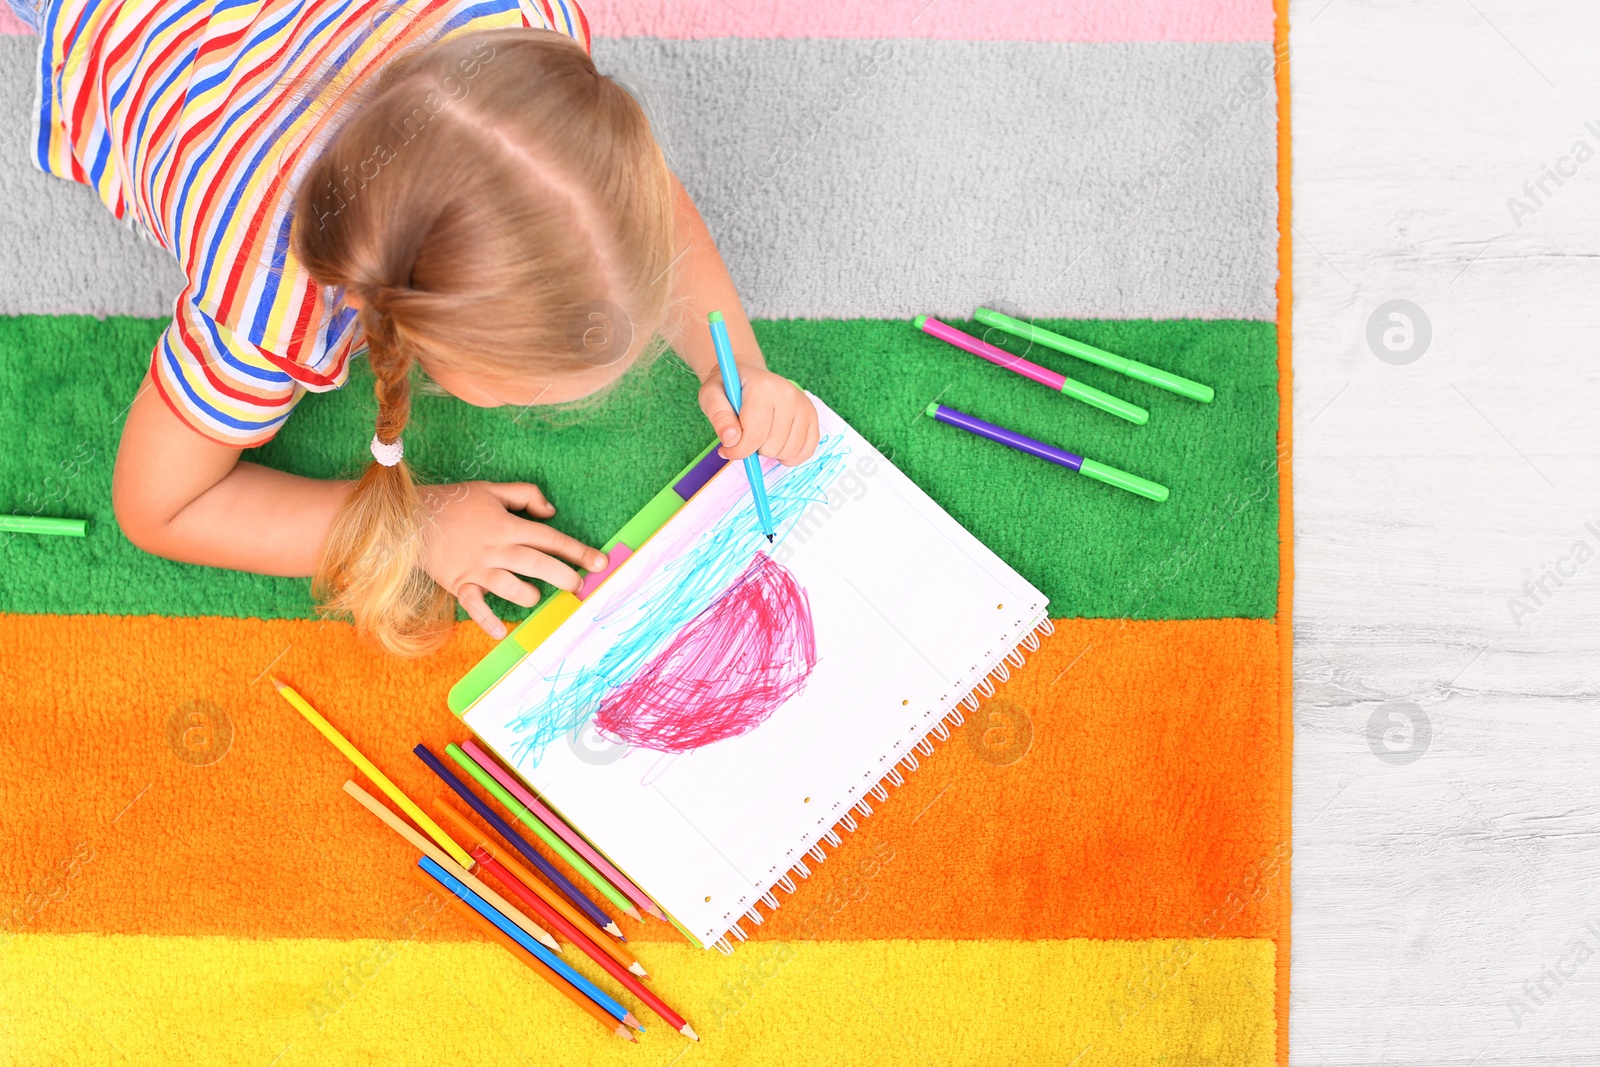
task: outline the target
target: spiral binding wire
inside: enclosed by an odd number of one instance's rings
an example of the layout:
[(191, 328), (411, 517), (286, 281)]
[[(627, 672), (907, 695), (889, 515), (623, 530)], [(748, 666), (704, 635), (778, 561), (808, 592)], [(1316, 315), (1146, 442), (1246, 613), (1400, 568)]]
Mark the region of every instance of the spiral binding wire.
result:
[[(1025, 653), (1037, 652), (1042, 638), (1054, 634), (1054, 623), (1046, 616), (1004, 657), (892, 767), (866, 793), (881, 803), (888, 799), (887, 783), (897, 788), (905, 784), (905, 773), (915, 772), (920, 766), (916, 755), (931, 756), (935, 750), (934, 741), (944, 742), (949, 739), (951, 728), (964, 725), (964, 711), (975, 712), (983, 699), (993, 697), (995, 686), (1008, 680), (1012, 670), (1025, 665)], [(827, 859), (824, 842), (836, 849), (843, 843), (838, 828), (853, 833), (858, 828), (857, 815), (864, 818), (874, 814), (864, 795), (839, 817), (836, 826), (825, 831), (818, 842), (805, 852), (805, 856), (819, 865)], [(733, 945), (728, 936), (744, 943), (748, 936), (739, 924), (747, 918), (753, 925), (761, 925), (764, 919), (753, 904), (712, 947), (725, 955), (733, 955)], [(773, 884), (791, 895), (797, 890), (794, 875), (806, 880), (812, 873), (805, 859), (795, 860), (788, 872)], [(780, 906), (776, 894), (769, 890), (758, 900), (774, 912)]]

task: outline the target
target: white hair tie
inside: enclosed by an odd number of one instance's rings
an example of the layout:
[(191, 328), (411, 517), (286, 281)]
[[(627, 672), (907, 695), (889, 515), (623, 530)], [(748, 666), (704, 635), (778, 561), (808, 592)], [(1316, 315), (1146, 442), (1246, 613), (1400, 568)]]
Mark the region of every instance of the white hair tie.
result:
[(376, 434), (372, 439), (370, 447), (373, 457), (379, 464), (388, 467), (396, 466), (404, 456), (403, 438), (396, 438), (392, 443), (383, 443)]

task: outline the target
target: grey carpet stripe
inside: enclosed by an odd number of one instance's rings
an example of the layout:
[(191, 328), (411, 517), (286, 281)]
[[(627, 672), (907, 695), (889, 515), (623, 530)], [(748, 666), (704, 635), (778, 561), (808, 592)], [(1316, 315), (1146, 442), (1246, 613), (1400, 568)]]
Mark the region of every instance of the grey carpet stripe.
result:
[(31, 130), (38, 38), (0, 35), (0, 314), (41, 313), (129, 314), (162, 317), (170, 315), (173, 302), (183, 285), (182, 275), (169, 252), (148, 243), (117, 221), (88, 188), (42, 174), (32, 163)]
[[(900, 317), (922, 312), (961, 317), (985, 302), (1033, 314), (1091, 317), (1274, 317), (1276, 268), (1275, 115), (1268, 44), (1097, 44), (896, 40), (665, 40), (630, 38), (598, 41), (596, 60), (646, 102), (670, 159), (709, 221), (753, 317)], [(0, 312), (167, 314), (181, 281), (169, 260), (117, 224), (85, 190), (34, 172), (24, 143), (35, 42), (0, 37)]]

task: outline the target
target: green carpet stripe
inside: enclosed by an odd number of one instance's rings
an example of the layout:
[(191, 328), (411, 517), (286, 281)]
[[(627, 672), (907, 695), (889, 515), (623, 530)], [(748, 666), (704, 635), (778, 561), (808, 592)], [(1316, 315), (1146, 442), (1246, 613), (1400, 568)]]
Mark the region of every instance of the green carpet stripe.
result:
[[(1135, 428), (917, 333), (907, 322), (779, 319), (755, 324), (769, 363), (820, 395), (964, 525), (1050, 597), (1052, 616), (1166, 619), (1273, 616), (1277, 596), (1276, 356), (1273, 324), (1230, 320), (1077, 321), (1046, 324), (1079, 339), (1216, 386), (1215, 403), (1199, 405), (1054, 353), (1029, 352), (1028, 357), (1150, 409), (1150, 423)], [(91, 534), (84, 540), (0, 535), (0, 611), (304, 618), (314, 613), (306, 582), (199, 568), (145, 555), (123, 539), (111, 513), (110, 484), (121, 421), (163, 323), (139, 318), (0, 317), (0, 436), (10, 452), (0, 467), (0, 511), (88, 518)], [(420, 395), (407, 436), (407, 457), (431, 480), (530, 480), (540, 484), (560, 509), (560, 527), (598, 545), (709, 440), (690, 373), (671, 356), (629, 376), (604, 400), (573, 410), (476, 409), (446, 396)], [(252, 457), (297, 473), (330, 478), (360, 471), (372, 431), (370, 376), (361, 362), (344, 391), (306, 397), (279, 437)], [(1172, 498), (1159, 506), (918, 416), (936, 396), (941, 402), (1170, 486)], [(862, 551), (893, 551), (892, 541)]]

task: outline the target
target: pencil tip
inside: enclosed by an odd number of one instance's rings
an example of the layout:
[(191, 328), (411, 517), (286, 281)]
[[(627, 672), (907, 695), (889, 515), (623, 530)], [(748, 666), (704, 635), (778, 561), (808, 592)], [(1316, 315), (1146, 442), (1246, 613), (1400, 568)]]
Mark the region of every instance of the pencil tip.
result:
[(700, 1040), (697, 1034), (687, 1022), (680, 1028), (680, 1032), (691, 1039), (698, 1042)]
[(631, 905), (624, 909), (624, 913), (629, 917), (637, 921), (642, 921), (642, 917), (639, 911)]
[(624, 1023), (632, 1027), (642, 1033), (644, 1029), (636, 1016), (630, 1011), (625, 1014), (623, 1021)]
[(610, 921), (605, 924), (604, 929), (608, 932), (622, 940), (626, 940), (619, 928), (614, 921)]
[(648, 973), (639, 962), (635, 961), (628, 969), (633, 973), (641, 977), (649, 977)]

